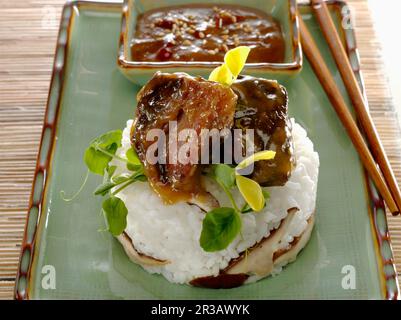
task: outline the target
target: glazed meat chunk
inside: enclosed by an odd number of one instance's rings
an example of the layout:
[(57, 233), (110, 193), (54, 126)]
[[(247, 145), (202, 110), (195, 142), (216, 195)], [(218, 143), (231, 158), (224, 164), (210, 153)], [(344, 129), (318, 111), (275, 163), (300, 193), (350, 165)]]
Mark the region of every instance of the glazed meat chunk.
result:
[[(198, 138), (190, 141), (197, 144), (200, 150), (200, 134), (202, 129), (232, 129), (237, 97), (231, 89), (218, 83), (207, 81), (201, 78), (195, 78), (183, 73), (168, 74), (158, 72), (139, 92), (137, 98), (138, 103), (136, 113), (136, 119), (132, 128), (131, 139), (132, 144), (145, 167), (145, 173), (152, 187), (166, 203), (173, 203), (179, 201), (209, 201), (210, 199), (201, 184), (201, 165), (192, 163), (181, 163), (180, 157), (174, 159), (171, 155), (180, 155), (176, 152), (186, 141), (180, 142), (175, 146), (169, 144), (169, 135), (176, 135), (186, 129), (193, 129)], [(166, 137), (165, 155), (167, 160), (165, 164), (161, 163), (151, 163), (146, 155), (149, 148), (156, 142), (146, 138), (151, 129), (159, 129), (163, 131)], [(171, 133), (171, 121), (176, 121), (176, 129)]]
[[(293, 148), (291, 134), (291, 125), (287, 116), (288, 102), (287, 92), (284, 87), (280, 85), (275, 81), (256, 78), (245, 76), (247, 77), (240, 77), (232, 86), (233, 91), (238, 95), (238, 102), (236, 107), (234, 128), (243, 130), (250, 129), (254, 129), (254, 152), (265, 150), (271, 150), (276, 151), (275, 159), (256, 162), (251, 178), (263, 186), (281, 186), (285, 184), (289, 178), (294, 162), (292, 155)], [(246, 143), (242, 140), (244, 150)]]

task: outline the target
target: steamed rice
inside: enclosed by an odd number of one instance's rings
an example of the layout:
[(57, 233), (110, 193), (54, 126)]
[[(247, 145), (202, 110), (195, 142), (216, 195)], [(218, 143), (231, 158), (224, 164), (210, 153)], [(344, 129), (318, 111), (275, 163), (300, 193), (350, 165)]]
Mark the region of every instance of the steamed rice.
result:
[[(291, 118), (293, 127), (292, 132), (296, 165), (288, 182), (282, 187), (272, 187), (264, 188), (270, 192), (270, 198), (265, 209), (257, 213), (242, 214), (242, 233), (224, 250), (212, 253), (205, 252), (199, 245), (199, 240), (202, 227), (202, 222), (205, 215), (197, 206), (184, 203), (179, 203), (172, 205), (165, 205), (153, 190), (147, 182), (137, 182), (120, 192), (117, 196), (124, 201), (128, 211), (126, 232), (132, 240), (137, 251), (146, 255), (162, 260), (168, 260), (170, 264), (154, 267), (144, 267), (148, 272), (161, 274), (170, 281), (176, 283), (187, 283), (196, 277), (215, 276), (229, 264), (230, 260), (236, 258), (245, 250), (269, 235), (271, 231), (280, 225), (280, 221), (287, 216), (287, 209), (294, 207), (300, 208), (280, 244), (280, 249), (286, 249), (296, 236), (300, 236), (307, 226), (307, 221), (314, 212), (315, 208), (319, 161), (318, 155), (313, 149), (313, 144), (307, 136), (305, 130)], [(205, 178), (204, 182), (207, 190), (217, 198), (221, 206), (231, 206), (223, 190), (212, 180)], [(133, 121), (129, 120), (123, 133), (122, 146), (116, 153), (121, 157), (125, 157), (125, 153), (130, 147), (130, 131)], [(117, 160), (113, 160), (112, 164), (117, 166), (116, 175), (126, 172), (125, 164)], [(238, 190), (234, 190), (233, 194), (235, 199), (240, 206), (244, 203)], [(273, 272), (280, 272), (280, 267)]]

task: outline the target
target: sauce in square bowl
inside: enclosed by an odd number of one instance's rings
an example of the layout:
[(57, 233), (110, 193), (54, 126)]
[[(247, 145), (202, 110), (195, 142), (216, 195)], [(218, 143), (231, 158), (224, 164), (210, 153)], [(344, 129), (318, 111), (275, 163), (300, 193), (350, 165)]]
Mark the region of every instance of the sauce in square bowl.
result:
[(270, 15), (260, 10), (236, 5), (204, 5), (200, 4), (159, 8), (144, 13), (138, 16), (135, 31), (131, 43), (131, 56), (134, 61), (162, 62), (167, 61), (204, 61), (208, 62), (223, 61), (225, 53), (232, 48), (242, 45), (248, 46), (252, 49), (248, 59), (248, 63), (282, 63), (285, 58), (285, 40), (279, 23)]

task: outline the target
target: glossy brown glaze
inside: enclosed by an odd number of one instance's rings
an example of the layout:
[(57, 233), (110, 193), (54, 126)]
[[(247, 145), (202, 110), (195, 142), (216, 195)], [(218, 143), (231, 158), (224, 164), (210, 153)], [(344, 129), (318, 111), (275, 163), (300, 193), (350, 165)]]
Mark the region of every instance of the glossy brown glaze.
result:
[[(202, 129), (231, 129), (233, 121), (237, 97), (231, 89), (218, 83), (207, 81), (201, 78), (195, 78), (182, 73), (178, 74), (170, 74), (156, 73), (154, 77), (144, 86), (138, 94), (137, 101), (136, 117), (132, 131), (132, 143), (145, 167), (145, 172), (153, 188), (166, 203), (174, 203), (178, 201), (186, 201), (196, 198), (204, 198), (207, 202), (208, 195), (204, 190), (201, 184), (201, 165), (189, 163), (185, 164), (179, 156), (179, 151), (184, 142), (179, 141), (175, 147), (166, 142), (166, 164), (158, 163), (152, 165), (146, 155), (148, 148), (154, 145), (155, 141), (146, 137), (151, 129), (160, 129), (164, 131), (168, 143), (170, 132), (169, 121), (177, 121), (176, 133), (180, 134), (184, 129), (194, 129), (197, 135), (196, 139), (193, 143), (197, 144), (200, 150), (200, 134)], [(174, 155), (178, 155), (174, 160)]]
[[(264, 186), (281, 186), (285, 184), (290, 176), (294, 160), (292, 153), (293, 148), (291, 134), (291, 125), (288, 119), (287, 111), (288, 107), (287, 103), (288, 101), (287, 93), (284, 87), (280, 85), (275, 81), (249, 77), (240, 77), (231, 87), (238, 97), (238, 101), (235, 114), (234, 128), (243, 129), (254, 129), (254, 136), (255, 152), (266, 150), (271, 150), (276, 151), (275, 159), (256, 162), (251, 178)], [(242, 140), (243, 148), (245, 148), (245, 144)]]
[(248, 63), (260, 63), (264, 62), (279, 63), (284, 62), (285, 52), (285, 44), (280, 25), (268, 14), (262, 11), (246, 7), (230, 5), (220, 5), (216, 6), (199, 4), (195, 5), (178, 6), (161, 8), (149, 11), (138, 17), (134, 36), (131, 42), (131, 49), (132, 61), (205, 61), (209, 62), (216, 61), (223, 61), (225, 52), (240, 45), (245, 45), (252, 48), (248, 59)]

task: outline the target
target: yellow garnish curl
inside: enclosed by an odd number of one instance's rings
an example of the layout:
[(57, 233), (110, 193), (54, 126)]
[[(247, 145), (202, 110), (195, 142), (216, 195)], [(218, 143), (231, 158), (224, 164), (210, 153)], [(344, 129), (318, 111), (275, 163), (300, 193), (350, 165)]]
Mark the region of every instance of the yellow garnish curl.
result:
[(270, 160), (274, 158), (276, 153), (274, 151), (266, 150), (254, 154), (240, 162), (237, 166), (235, 170), (236, 174), (236, 182), (239, 190), (245, 200), (249, 205), (255, 212), (261, 211), (265, 205), (265, 199), (261, 187), (258, 183), (251, 179), (241, 176), (237, 171), (248, 166), (257, 161), (264, 160)]
[[(276, 152), (267, 150), (256, 153), (240, 162), (235, 169), (236, 177), (236, 184), (244, 199), (255, 212), (261, 211), (265, 205), (265, 199), (260, 185), (253, 180), (242, 176), (238, 171), (248, 166), (257, 161), (264, 160), (269, 160), (274, 159)], [(251, 48), (245, 46), (241, 46), (228, 51), (225, 55), (223, 64), (212, 71), (209, 77), (209, 81), (213, 81), (230, 86), (235, 81), (244, 67)]]
[(259, 184), (253, 180), (240, 175), (236, 175), (236, 181), (238, 188), (242, 195), (245, 200), (249, 205), (255, 212), (261, 211), (265, 205), (265, 199), (263, 195), (262, 190)]
[(224, 62), (221, 66), (214, 69), (209, 76), (209, 80), (221, 83), (225, 85), (231, 85), (238, 76), (244, 67), (248, 56), (251, 49), (246, 46), (240, 46), (230, 50), (226, 53), (224, 58)]
[(235, 79), (236, 79), (244, 67), (248, 56), (250, 52), (250, 48), (246, 46), (240, 46), (228, 51), (225, 55), (224, 60), (225, 63), (228, 67)]
[(269, 160), (274, 159), (276, 152), (268, 150), (266, 150), (254, 154), (240, 162), (237, 166), (236, 169), (241, 169), (245, 168), (253, 163), (257, 161), (264, 160)]
[(214, 69), (211, 73), (209, 77), (210, 82), (211, 81), (218, 82), (222, 84), (230, 86), (231, 85), (233, 81), (233, 77), (231, 72), (225, 63), (223, 65)]

